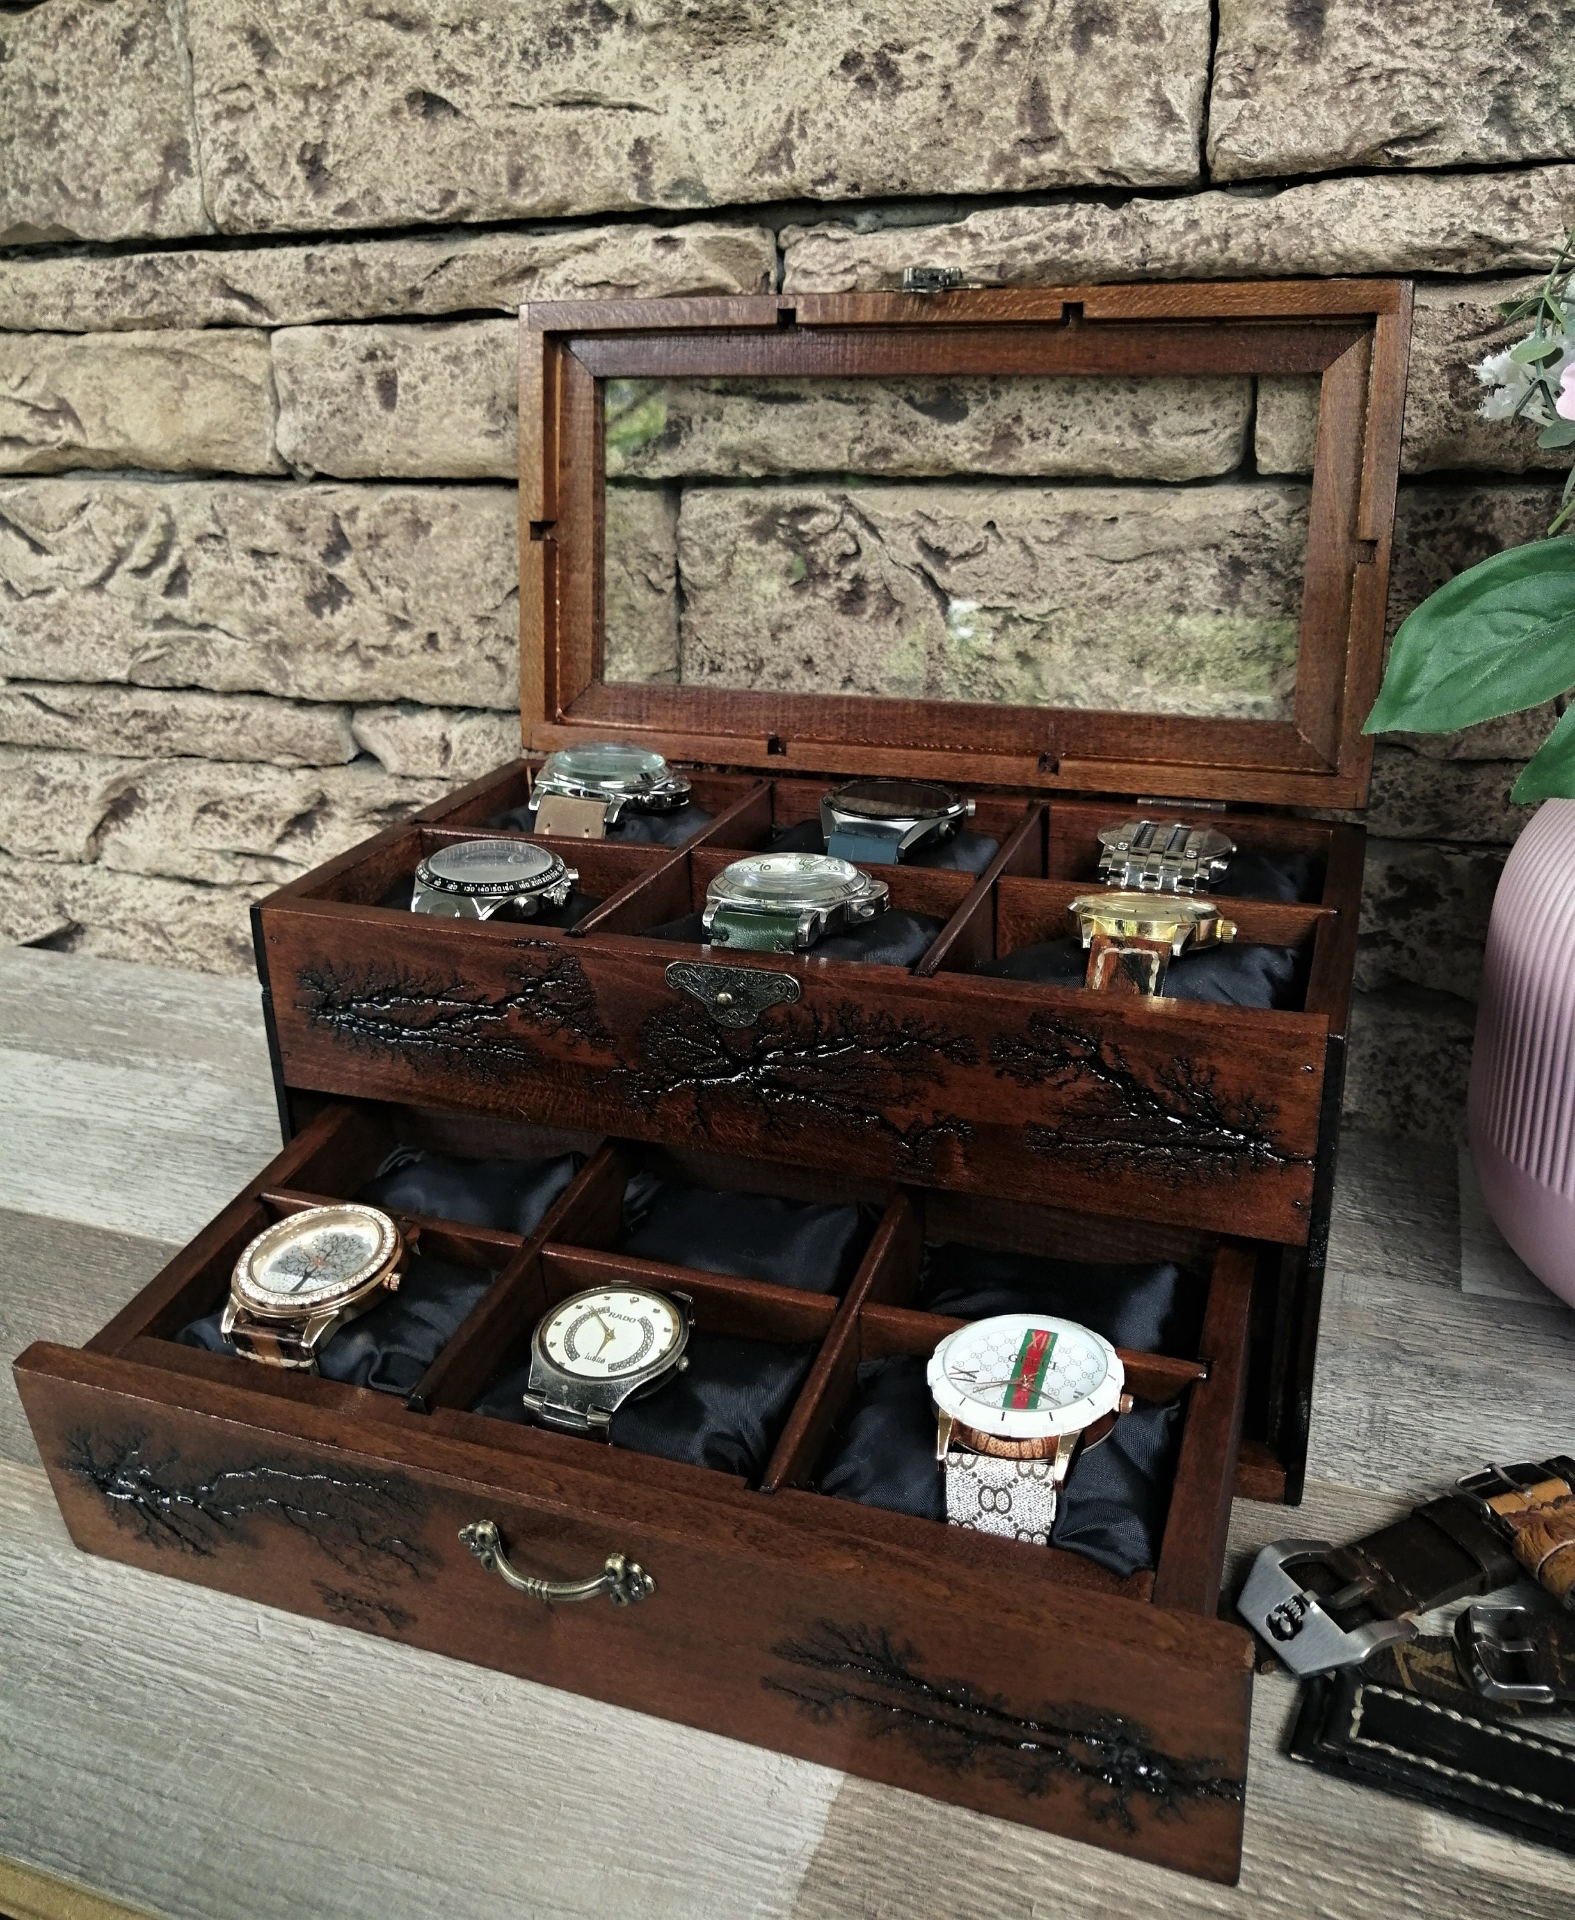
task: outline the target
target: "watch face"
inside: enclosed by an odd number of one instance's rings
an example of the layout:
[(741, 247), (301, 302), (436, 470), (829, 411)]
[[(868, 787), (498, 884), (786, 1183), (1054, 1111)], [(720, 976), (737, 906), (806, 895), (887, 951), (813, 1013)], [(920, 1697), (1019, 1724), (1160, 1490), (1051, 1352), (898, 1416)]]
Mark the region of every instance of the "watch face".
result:
[(671, 1357), (683, 1336), (684, 1321), (677, 1306), (663, 1295), (645, 1290), (614, 1288), (590, 1290), (563, 1301), (541, 1325), (535, 1339), (540, 1351), (558, 1372), (586, 1382), (620, 1379), (650, 1371)]
[(849, 813), (875, 820), (904, 820), (944, 816), (959, 807), (958, 796), (939, 784), (886, 778), (873, 778), (849, 783), (830, 795), (834, 806)]
[(400, 1240), (392, 1219), (375, 1208), (348, 1203), (309, 1209), (276, 1222), (247, 1245), (234, 1269), (233, 1289), (254, 1311), (277, 1316), (318, 1308), (353, 1293), (375, 1277), (393, 1260)]
[(564, 868), (557, 855), (526, 840), (498, 840), (459, 841), (429, 854), (418, 870), (418, 880), (437, 885), (440, 890), (487, 896), (537, 889)]
[(730, 864), (709, 884), (708, 899), (736, 906), (774, 912), (832, 908), (869, 890), (870, 883), (855, 865), (832, 856), (802, 853), (772, 853), (753, 856)]
[(929, 1361), (928, 1380), (936, 1406), (968, 1427), (1012, 1439), (1027, 1439), (1080, 1431), (1116, 1407), (1123, 1387), (1123, 1368), (1114, 1348), (1098, 1334), (1076, 1322), (1045, 1315), (1009, 1314), (972, 1322), (940, 1342)]
[(1171, 939), (1176, 931), (1190, 926), (1203, 928), (1217, 921), (1222, 928), (1230, 924), (1220, 921), (1219, 908), (1211, 901), (1191, 897), (1139, 892), (1114, 891), (1079, 896), (1069, 904), (1068, 912), (1080, 923), (1086, 921), (1085, 933), (1095, 926), (1109, 934), (1145, 939)]
[(589, 742), (552, 753), (544, 763), (536, 784), (561, 785), (581, 789), (590, 788), (610, 794), (634, 793), (666, 783), (670, 778), (667, 763), (661, 755), (629, 745), (611, 742)]

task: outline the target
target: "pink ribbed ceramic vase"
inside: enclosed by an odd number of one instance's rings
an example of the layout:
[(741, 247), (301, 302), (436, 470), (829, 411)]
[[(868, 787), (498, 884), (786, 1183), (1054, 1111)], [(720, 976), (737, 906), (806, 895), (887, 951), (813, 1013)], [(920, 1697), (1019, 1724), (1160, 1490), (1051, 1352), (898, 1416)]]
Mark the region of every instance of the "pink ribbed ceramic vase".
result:
[(1491, 914), (1470, 1084), (1469, 1133), (1473, 1162), (1488, 1209), (1511, 1248), (1550, 1289), (1575, 1306), (1575, 799), (1546, 801), (1522, 833), (1504, 868)]

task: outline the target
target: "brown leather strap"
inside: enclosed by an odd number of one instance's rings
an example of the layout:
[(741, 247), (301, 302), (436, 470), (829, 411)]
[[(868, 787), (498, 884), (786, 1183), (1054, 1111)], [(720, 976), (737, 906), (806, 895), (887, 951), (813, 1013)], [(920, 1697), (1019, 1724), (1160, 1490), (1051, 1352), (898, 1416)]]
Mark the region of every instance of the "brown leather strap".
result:
[(1507, 1468), (1500, 1487), (1481, 1486), (1479, 1496), (1498, 1520), (1520, 1565), (1565, 1606), (1575, 1609), (1575, 1472), (1570, 1461), (1561, 1457), (1538, 1466)]
[(1125, 996), (1153, 997), (1161, 993), (1172, 951), (1170, 942), (1129, 937), (1119, 939), (1097, 930), (1091, 937), (1085, 985), (1090, 990)]
[(294, 1369), (317, 1371), (316, 1356), (307, 1350), (298, 1331), (256, 1320), (242, 1312), (237, 1314), (229, 1334), (230, 1341), (237, 1352), (250, 1359)]
[(1326, 1564), (1342, 1579), (1361, 1589), (1351, 1600), (1383, 1617), (1399, 1620), (1454, 1600), (1488, 1592), (1516, 1578), (1515, 1559), (1493, 1524), (1465, 1497), (1452, 1495), (1424, 1504), (1407, 1517), (1356, 1542), (1329, 1552)]

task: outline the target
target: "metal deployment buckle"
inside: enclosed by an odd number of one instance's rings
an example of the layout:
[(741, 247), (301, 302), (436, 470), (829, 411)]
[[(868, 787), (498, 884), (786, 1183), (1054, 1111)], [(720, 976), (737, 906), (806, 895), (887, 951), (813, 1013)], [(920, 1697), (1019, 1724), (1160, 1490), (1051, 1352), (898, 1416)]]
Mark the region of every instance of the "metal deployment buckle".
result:
[(1301, 1584), (1292, 1571), (1296, 1566), (1327, 1565), (1334, 1548), (1327, 1542), (1286, 1539), (1267, 1546), (1258, 1555), (1237, 1604), (1239, 1613), (1275, 1650), (1279, 1657), (1299, 1677), (1307, 1677), (1342, 1666), (1359, 1664), (1383, 1647), (1412, 1638), (1414, 1629), (1407, 1621), (1378, 1620), (1350, 1629), (1341, 1626), (1330, 1611), (1360, 1604), (1372, 1590), (1370, 1581), (1352, 1581), (1321, 1598)]

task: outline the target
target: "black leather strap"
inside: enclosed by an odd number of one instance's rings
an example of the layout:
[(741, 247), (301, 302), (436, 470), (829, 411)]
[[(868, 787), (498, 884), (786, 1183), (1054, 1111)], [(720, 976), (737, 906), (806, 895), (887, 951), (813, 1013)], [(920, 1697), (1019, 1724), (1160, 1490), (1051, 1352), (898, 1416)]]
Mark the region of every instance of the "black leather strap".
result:
[(1575, 1853), (1575, 1746), (1540, 1733), (1536, 1717), (1498, 1715), (1453, 1679), (1448, 1643), (1421, 1641), (1386, 1652), (1361, 1667), (1342, 1669), (1308, 1683), (1290, 1747), (1292, 1757), (1325, 1771), (1440, 1807), (1522, 1837)]

